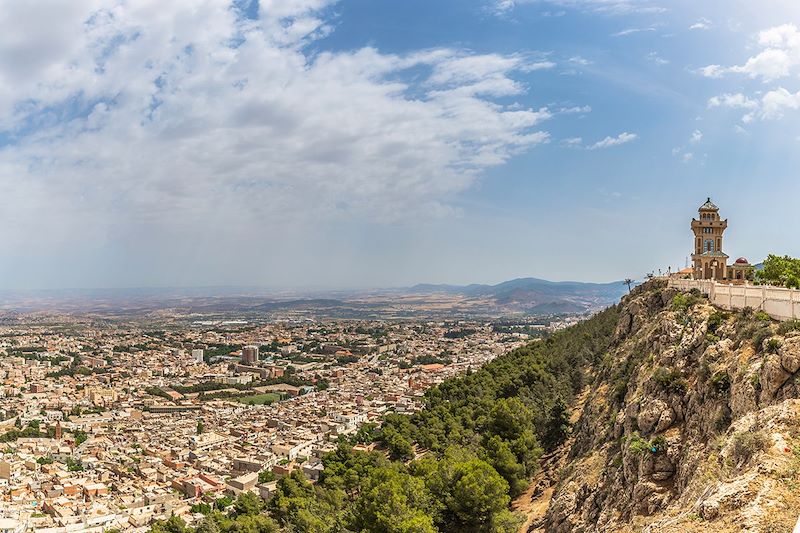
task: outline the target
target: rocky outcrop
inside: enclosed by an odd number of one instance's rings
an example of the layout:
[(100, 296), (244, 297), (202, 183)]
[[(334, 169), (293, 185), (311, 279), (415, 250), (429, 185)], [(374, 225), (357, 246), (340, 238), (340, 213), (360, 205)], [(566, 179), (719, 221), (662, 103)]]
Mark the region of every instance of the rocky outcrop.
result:
[(542, 530), (554, 532), (669, 531), (791, 531), (800, 509), (800, 399), (800, 332), (768, 321), (753, 312), (727, 313), (713, 307), (700, 295), (680, 294), (654, 282), (639, 287), (623, 300), (613, 348), (598, 368), (581, 416), (574, 428), (569, 460), (556, 486)]

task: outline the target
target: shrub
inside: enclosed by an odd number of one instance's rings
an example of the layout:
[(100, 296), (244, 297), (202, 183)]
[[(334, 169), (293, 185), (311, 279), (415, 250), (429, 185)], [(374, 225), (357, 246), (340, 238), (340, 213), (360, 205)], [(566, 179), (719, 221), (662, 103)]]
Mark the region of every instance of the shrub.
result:
[(669, 370), (663, 367), (658, 367), (652, 376), (654, 380), (664, 391), (682, 394), (686, 392), (688, 384), (679, 371), (675, 369)]
[(770, 316), (770, 315), (763, 311), (757, 311), (755, 315), (756, 320), (765, 322), (769, 322), (772, 320)]
[(761, 387), (760, 378), (758, 373), (753, 373), (750, 378), (750, 382), (753, 388), (756, 393), (760, 393), (762, 389)]
[(628, 391), (628, 383), (627, 379), (622, 378), (618, 378), (613, 385), (613, 390), (612, 395), (617, 405), (623, 402)]
[(756, 431), (754, 432), (747, 431), (738, 433), (733, 436), (733, 445), (731, 457), (736, 464), (743, 464), (750, 460), (755, 454), (766, 449), (769, 442), (769, 438), (763, 431)]
[(628, 443), (629, 449), (634, 452), (639, 454), (652, 453), (656, 453), (665, 451), (667, 447), (667, 440), (662, 436), (657, 436), (652, 441), (648, 441), (640, 437), (638, 433), (634, 432), (629, 438)]
[(724, 321), (724, 315), (718, 311), (714, 311), (709, 317), (707, 323), (707, 328), (708, 332), (712, 334), (716, 332), (718, 328)]
[(752, 336), (752, 340), (756, 353), (761, 353), (764, 348), (764, 341), (772, 336), (772, 331), (770, 327), (765, 326), (755, 331)]
[(785, 335), (792, 331), (800, 331), (800, 320), (792, 320), (781, 323), (778, 328), (778, 334)]
[(695, 289), (694, 289), (687, 293), (679, 293), (674, 296), (671, 303), (671, 307), (674, 311), (685, 312), (696, 304), (702, 297), (702, 293)]
[(781, 346), (781, 341), (775, 338), (772, 338), (767, 341), (766, 346), (766, 351), (773, 354), (778, 352)]
[(727, 372), (721, 371), (713, 375), (711, 379), (711, 385), (717, 394), (723, 394), (727, 392), (730, 388), (730, 376)]
[(665, 437), (661, 436), (657, 436), (651, 441), (651, 445), (650, 449), (653, 453), (666, 451), (667, 447), (667, 442)]
[(639, 434), (634, 432), (629, 438), (628, 445), (630, 450), (636, 453), (643, 454), (650, 451), (650, 443), (640, 437)]
[(680, 293), (674, 296), (671, 302), (671, 309), (675, 311), (681, 312), (685, 312), (690, 307), (689, 300), (686, 294)]
[(715, 430), (720, 433), (726, 430), (730, 425), (732, 421), (732, 413), (730, 409), (724, 406), (720, 411), (715, 420), (714, 423)]

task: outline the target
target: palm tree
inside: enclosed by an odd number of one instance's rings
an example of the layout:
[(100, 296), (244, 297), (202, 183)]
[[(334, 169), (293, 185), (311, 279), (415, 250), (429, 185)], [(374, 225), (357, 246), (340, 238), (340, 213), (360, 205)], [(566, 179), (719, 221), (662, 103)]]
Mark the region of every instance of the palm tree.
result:
[(624, 285), (625, 283), (628, 287), (629, 291), (630, 294), (631, 290), (631, 287), (634, 282), (635, 281), (630, 278), (626, 278), (623, 282)]

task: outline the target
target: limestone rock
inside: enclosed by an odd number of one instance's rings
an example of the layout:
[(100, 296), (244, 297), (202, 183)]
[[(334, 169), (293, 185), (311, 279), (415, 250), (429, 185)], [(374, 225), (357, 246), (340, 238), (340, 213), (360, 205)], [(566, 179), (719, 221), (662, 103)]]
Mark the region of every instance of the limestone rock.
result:
[(791, 376), (782, 366), (781, 357), (779, 354), (769, 354), (763, 364), (760, 376), (760, 381), (762, 389), (762, 403), (766, 403), (776, 396), (777, 392)]
[(781, 365), (785, 371), (793, 374), (800, 370), (800, 337), (796, 336), (784, 340), (779, 350), (779, 354), (781, 359)]
[(642, 405), (636, 418), (638, 430), (644, 434), (648, 434), (656, 430), (658, 431), (657, 427), (665, 426), (662, 429), (669, 427), (674, 419), (674, 414), (669, 406), (663, 400), (657, 399), (653, 399)]

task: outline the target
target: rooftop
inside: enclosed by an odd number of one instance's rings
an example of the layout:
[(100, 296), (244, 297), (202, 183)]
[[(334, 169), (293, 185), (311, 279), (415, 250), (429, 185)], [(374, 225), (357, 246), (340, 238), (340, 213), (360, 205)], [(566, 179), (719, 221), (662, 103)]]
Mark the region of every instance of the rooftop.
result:
[(706, 202), (698, 209), (702, 211), (706, 210), (710, 210), (717, 211), (720, 209), (712, 202), (710, 197), (708, 197)]

